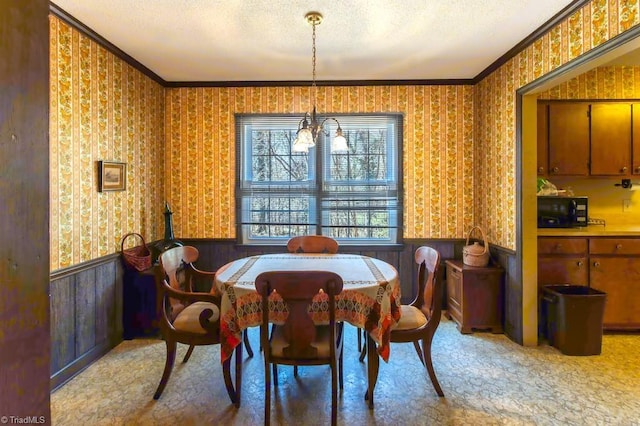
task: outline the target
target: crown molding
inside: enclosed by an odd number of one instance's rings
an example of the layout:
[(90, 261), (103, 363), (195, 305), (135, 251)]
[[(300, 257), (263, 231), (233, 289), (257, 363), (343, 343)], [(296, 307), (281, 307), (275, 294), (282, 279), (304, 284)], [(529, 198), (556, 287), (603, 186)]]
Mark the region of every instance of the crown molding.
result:
[(166, 87), (167, 82), (141, 63), (113, 44), (71, 15), (52, 2), (49, 2), (49, 8), (50, 12), (61, 20), (96, 42), (107, 50), (144, 74), (164, 87)]
[[(399, 85), (414, 86), (451, 85), (474, 85), (478, 83), (528, 47), (561, 22), (584, 6), (591, 2), (591, 0), (575, 0), (555, 15), (549, 20), (473, 78), (467, 79), (456, 79), (392, 80), (334, 80), (316, 81), (317, 86), (395, 86)], [(310, 85), (312, 81), (173, 81), (166, 81), (141, 63), (116, 46), (52, 2), (50, 2), (50, 12), (61, 20), (87, 36), (121, 59), (164, 87), (174, 88), (181, 87), (279, 87), (306, 86)]]

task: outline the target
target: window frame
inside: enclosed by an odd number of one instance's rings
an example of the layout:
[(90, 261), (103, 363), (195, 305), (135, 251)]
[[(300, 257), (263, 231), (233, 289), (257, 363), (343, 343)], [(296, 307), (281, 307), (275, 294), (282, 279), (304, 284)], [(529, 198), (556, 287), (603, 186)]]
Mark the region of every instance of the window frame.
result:
[[(345, 131), (345, 123), (348, 129), (350, 116), (352, 120), (372, 118), (383, 118), (394, 121), (388, 124), (389, 130), (395, 139), (392, 143), (387, 143), (386, 153), (387, 159), (396, 147), (395, 157), (386, 165), (395, 169), (395, 205), (387, 208), (390, 214), (394, 215), (396, 226), (392, 227), (390, 239), (382, 241), (374, 238), (368, 239), (360, 238), (355, 240), (340, 237), (336, 238), (341, 244), (351, 247), (369, 247), (373, 245), (378, 248), (403, 246), (403, 161), (404, 113), (353, 113), (351, 114), (331, 114), (330, 116), (338, 119)], [(272, 119), (274, 128), (283, 126), (278, 120), (299, 120), (303, 114), (235, 114), (236, 160), (235, 186), (236, 214), (236, 238), (238, 246), (256, 246), (260, 247), (285, 245), (290, 236), (247, 239), (243, 233), (243, 228), (250, 225), (251, 221), (243, 222), (243, 211), (251, 200), (245, 196), (249, 190), (244, 184), (251, 171), (245, 171), (245, 157), (251, 154), (251, 143), (243, 144), (243, 127), (251, 125), (251, 119), (268, 121)], [(326, 137), (320, 134), (312, 158), (316, 161), (310, 161), (308, 175), (313, 178), (311, 183), (300, 183), (301, 192), (310, 197), (309, 224), (304, 226), (309, 228), (308, 235), (329, 235), (321, 233), (332, 226), (323, 225), (323, 220), (331, 213), (331, 209), (323, 209), (323, 204), (332, 198), (326, 196), (334, 191), (325, 191), (325, 176), (330, 173), (331, 162), (330, 141), (333, 135)], [(270, 182), (263, 185), (259, 183), (251, 185), (251, 191), (266, 192), (277, 195), (278, 190), (272, 190)], [(329, 123), (330, 132), (335, 132), (336, 123)], [(328, 117), (328, 114), (317, 115), (319, 122)], [(326, 181), (337, 185), (340, 181), (328, 179)], [(287, 190), (283, 192), (291, 198), (291, 191)], [(387, 170), (387, 174), (393, 175), (394, 171)], [(294, 136), (297, 126), (291, 129)], [(358, 186), (357, 182), (349, 186)], [(311, 218), (315, 212), (315, 220)], [(387, 178), (384, 182), (391, 181)], [(307, 188), (306, 194), (303, 188)]]

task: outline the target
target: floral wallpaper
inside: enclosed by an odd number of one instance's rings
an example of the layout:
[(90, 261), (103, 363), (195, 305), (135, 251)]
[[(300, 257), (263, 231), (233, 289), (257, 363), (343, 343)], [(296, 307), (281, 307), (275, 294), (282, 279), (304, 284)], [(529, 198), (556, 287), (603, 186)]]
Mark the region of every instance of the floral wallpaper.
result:
[(516, 90), (590, 50), (640, 22), (638, 14), (639, 0), (593, 0), (560, 23), (474, 87), (475, 123), (474, 142), (474, 219), (485, 231), (489, 240), (502, 247), (515, 250), (516, 246), (515, 200), (516, 188), (515, 128), (516, 118)]
[(578, 76), (553, 88), (539, 94), (539, 99), (636, 99), (640, 98), (640, 66), (601, 66)]
[[(235, 155), (234, 113), (300, 113), (308, 109), (309, 87), (164, 88), (53, 16), (51, 22), (51, 270), (65, 267), (118, 251), (120, 237), (128, 231), (140, 231), (148, 241), (162, 237), (162, 214), (165, 198), (174, 212), (174, 228), (177, 238), (235, 238), (235, 203), (234, 199)], [(490, 242), (513, 251), (516, 247), (516, 104), (516, 90), (590, 50), (639, 23), (639, 0), (592, 0), (474, 86), (375, 86), (319, 87), (317, 110), (328, 113), (397, 112), (404, 113), (404, 238), (464, 238), (473, 224), (481, 225)], [(127, 191), (98, 193), (96, 162), (102, 158), (127, 162)], [(551, 98), (567, 92), (629, 93), (631, 84), (604, 83), (599, 86), (577, 80), (548, 93)], [(637, 70), (595, 70), (616, 79), (631, 72), (637, 81)]]
[[(50, 219), (51, 271), (120, 251), (120, 237), (129, 232), (139, 232), (149, 241), (159, 238), (163, 229), (164, 187), (163, 167), (164, 123), (164, 88), (99, 45), (55, 17), (50, 16)], [(113, 160), (127, 163), (126, 191), (114, 192), (98, 192), (98, 160)]]
[[(461, 238), (473, 222), (473, 145), (473, 88), (469, 86), (387, 86), (359, 87), (318, 87), (317, 108), (323, 113), (400, 112), (404, 114), (404, 221), (406, 238)], [(203, 238), (235, 238), (235, 204), (234, 195), (236, 155), (234, 113), (301, 113), (309, 107), (309, 87), (230, 87), (225, 88), (168, 88), (166, 102), (166, 164), (171, 166), (171, 172), (166, 175), (168, 197), (174, 213), (174, 230), (177, 236)]]

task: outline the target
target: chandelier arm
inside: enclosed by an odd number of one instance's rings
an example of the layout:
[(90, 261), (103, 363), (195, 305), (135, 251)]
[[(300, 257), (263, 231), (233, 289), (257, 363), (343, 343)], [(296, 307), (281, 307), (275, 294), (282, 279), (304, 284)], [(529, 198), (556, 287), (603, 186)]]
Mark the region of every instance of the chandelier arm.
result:
[(307, 126), (304, 125), (304, 123), (307, 119), (308, 118), (310, 119), (311, 117), (309, 113), (310, 112), (305, 112), (304, 116), (303, 117), (299, 122), (298, 127), (298, 133), (302, 128), (307, 127), (308, 127), (308, 123), (307, 121)]
[(338, 127), (340, 127), (339, 123), (336, 118), (331, 117), (327, 117), (320, 122), (318, 128), (325, 136), (329, 136), (330, 135), (330, 131), (324, 128), (325, 121), (326, 122), (330, 120), (334, 120), (338, 125)]

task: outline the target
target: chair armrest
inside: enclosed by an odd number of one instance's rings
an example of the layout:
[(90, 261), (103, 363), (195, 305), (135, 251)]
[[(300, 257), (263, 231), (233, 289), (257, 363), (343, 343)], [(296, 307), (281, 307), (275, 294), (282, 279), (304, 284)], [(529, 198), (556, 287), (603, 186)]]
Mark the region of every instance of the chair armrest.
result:
[(162, 284), (165, 292), (168, 297), (174, 298), (179, 300), (188, 302), (188, 304), (199, 301), (214, 303), (220, 307), (221, 299), (219, 296), (214, 295), (210, 293), (198, 292), (187, 292), (179, 290), (173, 288), (163, 279)]
[(197, 268), (191, 263), (189, 263), (188, 265), (187, 263), (185, 270), (190, 272), (188, 272), (188, 274), (192, 274), (200, 278), (205, 278), (213, 280), (215, 279), (216, 272), (204, 271)]
[(185, 281), (187, 286), (185, 290), (193, 292), (194, 288), (200, 288), (200, 289), (209, 287), (213, 288), (216, 273), (214, 272), (204, 271), (197, 268), (191, 263), (189, 263), (184, 265), (184, 270)]

